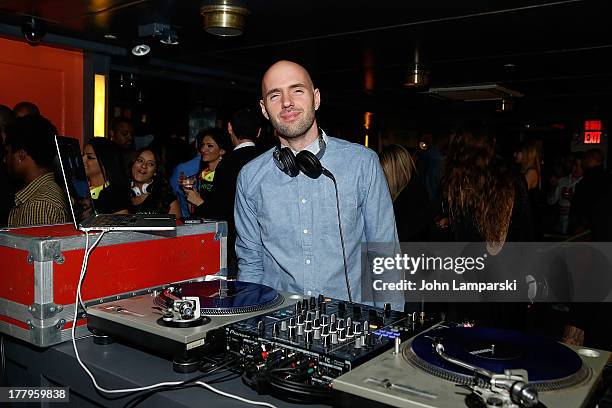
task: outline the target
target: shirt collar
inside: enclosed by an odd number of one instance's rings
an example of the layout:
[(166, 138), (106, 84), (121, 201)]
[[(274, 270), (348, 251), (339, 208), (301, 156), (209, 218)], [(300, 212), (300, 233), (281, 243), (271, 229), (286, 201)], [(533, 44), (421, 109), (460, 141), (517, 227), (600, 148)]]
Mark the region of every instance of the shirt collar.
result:
[(51, 172), (43, 174), (35, 179), (22, 189), (15, 194), (15, 205), (17, 206), (22, 204), (26, 202), (30, 199), (37, 194), (40, 189), (44, 188), (45, 185), (54, 180), (54, 174)]
[[(319, 140), (318, 136), (315, 140), (304, 149), (302, 150), (306, 150), (316, 155), (319, 151), (320, 150), (319, 145)], [(322, 136), (324, 142), (327, 144), (328, 140), (328, 137), (325, 132), (321, 129), (321, 138)], [(298, 152), (291, 149), (293, 151), (294, 155), (298, 153)]]
[(233, 149), (234, 151), (244, 147), (255, 146), (255, 143), (251, 141), (247, 141), (239, 144)]

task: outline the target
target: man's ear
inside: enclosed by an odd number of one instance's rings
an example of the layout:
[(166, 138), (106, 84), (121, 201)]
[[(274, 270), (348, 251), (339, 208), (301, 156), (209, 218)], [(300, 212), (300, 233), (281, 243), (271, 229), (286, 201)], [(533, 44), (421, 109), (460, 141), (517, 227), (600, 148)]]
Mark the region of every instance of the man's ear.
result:
[(318, 88), (314, 90), (314, 107), (317, 111), (320, 105), (320, 92)]
[(270, 119), (264, 104), (264, 101), (262, 100), (260, 100), (260, 105), (263, 116), (268, 120)]
[(17, 151), (17, 155), (19, 162), (25, 161), (24, 160), (29, 156), (25, 150), (24, 149), (20, 149)]

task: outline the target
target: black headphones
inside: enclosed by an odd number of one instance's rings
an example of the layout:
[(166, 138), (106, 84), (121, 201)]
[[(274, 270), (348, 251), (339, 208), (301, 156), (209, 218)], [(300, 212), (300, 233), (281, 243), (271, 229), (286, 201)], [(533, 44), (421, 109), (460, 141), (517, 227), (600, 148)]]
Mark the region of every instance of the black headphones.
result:
[(324, 154), (326, 149), (326, 144), (320, 132), (318, 140), (319, 140), (319, 151), (316, 155), (306, 150), (302, 150), (295, 156), (289, 147), (283, 147), (277, 146), (273, 154), (273, 158), (276, 165), (283, 172), (291, 177), (296, 177), (300, 172), (300, 171), (309, 177), (315, 179), (321, 176), (325, 171), (320, 161)]

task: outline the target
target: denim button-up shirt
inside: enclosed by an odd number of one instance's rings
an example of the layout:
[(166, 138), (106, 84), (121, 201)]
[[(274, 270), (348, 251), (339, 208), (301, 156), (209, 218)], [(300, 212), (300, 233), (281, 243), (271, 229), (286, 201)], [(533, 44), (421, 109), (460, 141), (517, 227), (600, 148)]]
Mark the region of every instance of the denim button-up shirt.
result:
[[(239, 259), (239, 280), (260, 283), (276, 289), (310, 296), (323, 295), (348, 300), (339, 230), (335, 189), (331, 179), (323, 175), (317, 179), (312, 179), (301, 173), (293, 178), (282, 172), (274, 162), (272, 149), (245, 165), (239, 174), (235, 207), (235, 221), (237, 232), (236, 252)], [(392, 203), (386, 181), (376, 154), (363, 146), (323, 135), (327, 147), (321, 162), (335, 177), (339, 189), (340, 209), (351, 292), (354, 301), (362, 302), (361, 279), (361, 244), (369, 242), (398, 242)], [(314, 153), (318, 152), (318, 140), (306, 148)], [(400, 308), (400, 302), (393, 302), (394, 308)]]

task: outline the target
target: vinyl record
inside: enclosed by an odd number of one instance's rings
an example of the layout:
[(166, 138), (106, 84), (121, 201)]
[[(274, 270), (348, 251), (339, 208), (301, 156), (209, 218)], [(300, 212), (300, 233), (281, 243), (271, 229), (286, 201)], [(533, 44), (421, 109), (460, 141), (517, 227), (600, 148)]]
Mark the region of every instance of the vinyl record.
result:
[(225, 315), (246, 313), (258, 311), (273, 307), (279, 304), (283, 301), (283, 297), (275, 290), (267, 286), (249, 282), (231, 281), (221, 281), (195, 282), (176, 285), (175, 292), (178, 292), (182, 296), (198, 297), (200, 301), (201, 315)]
[(452, 357), (495, 373), (502, 374), (505, 369), (527, 369), (529, 383), (535, 385), (540, 390), (553, 390), (575, 385), (588, 379), (590, 372), (583, 364), (581, 359), (573, 350), (566, 346), (551, 340), (514, 331), (486, 328), (446, 327), (422, 333), (413, 339), (409, 347), (404, 348), (404, 356), (408, 362), (432, 374), (451, 381), (466, 384), (473, 380), (474, 374), (468, 370), (457, 366), (440, 358), (432, 346), (434, 338), (442, 339), (445, 353)]

